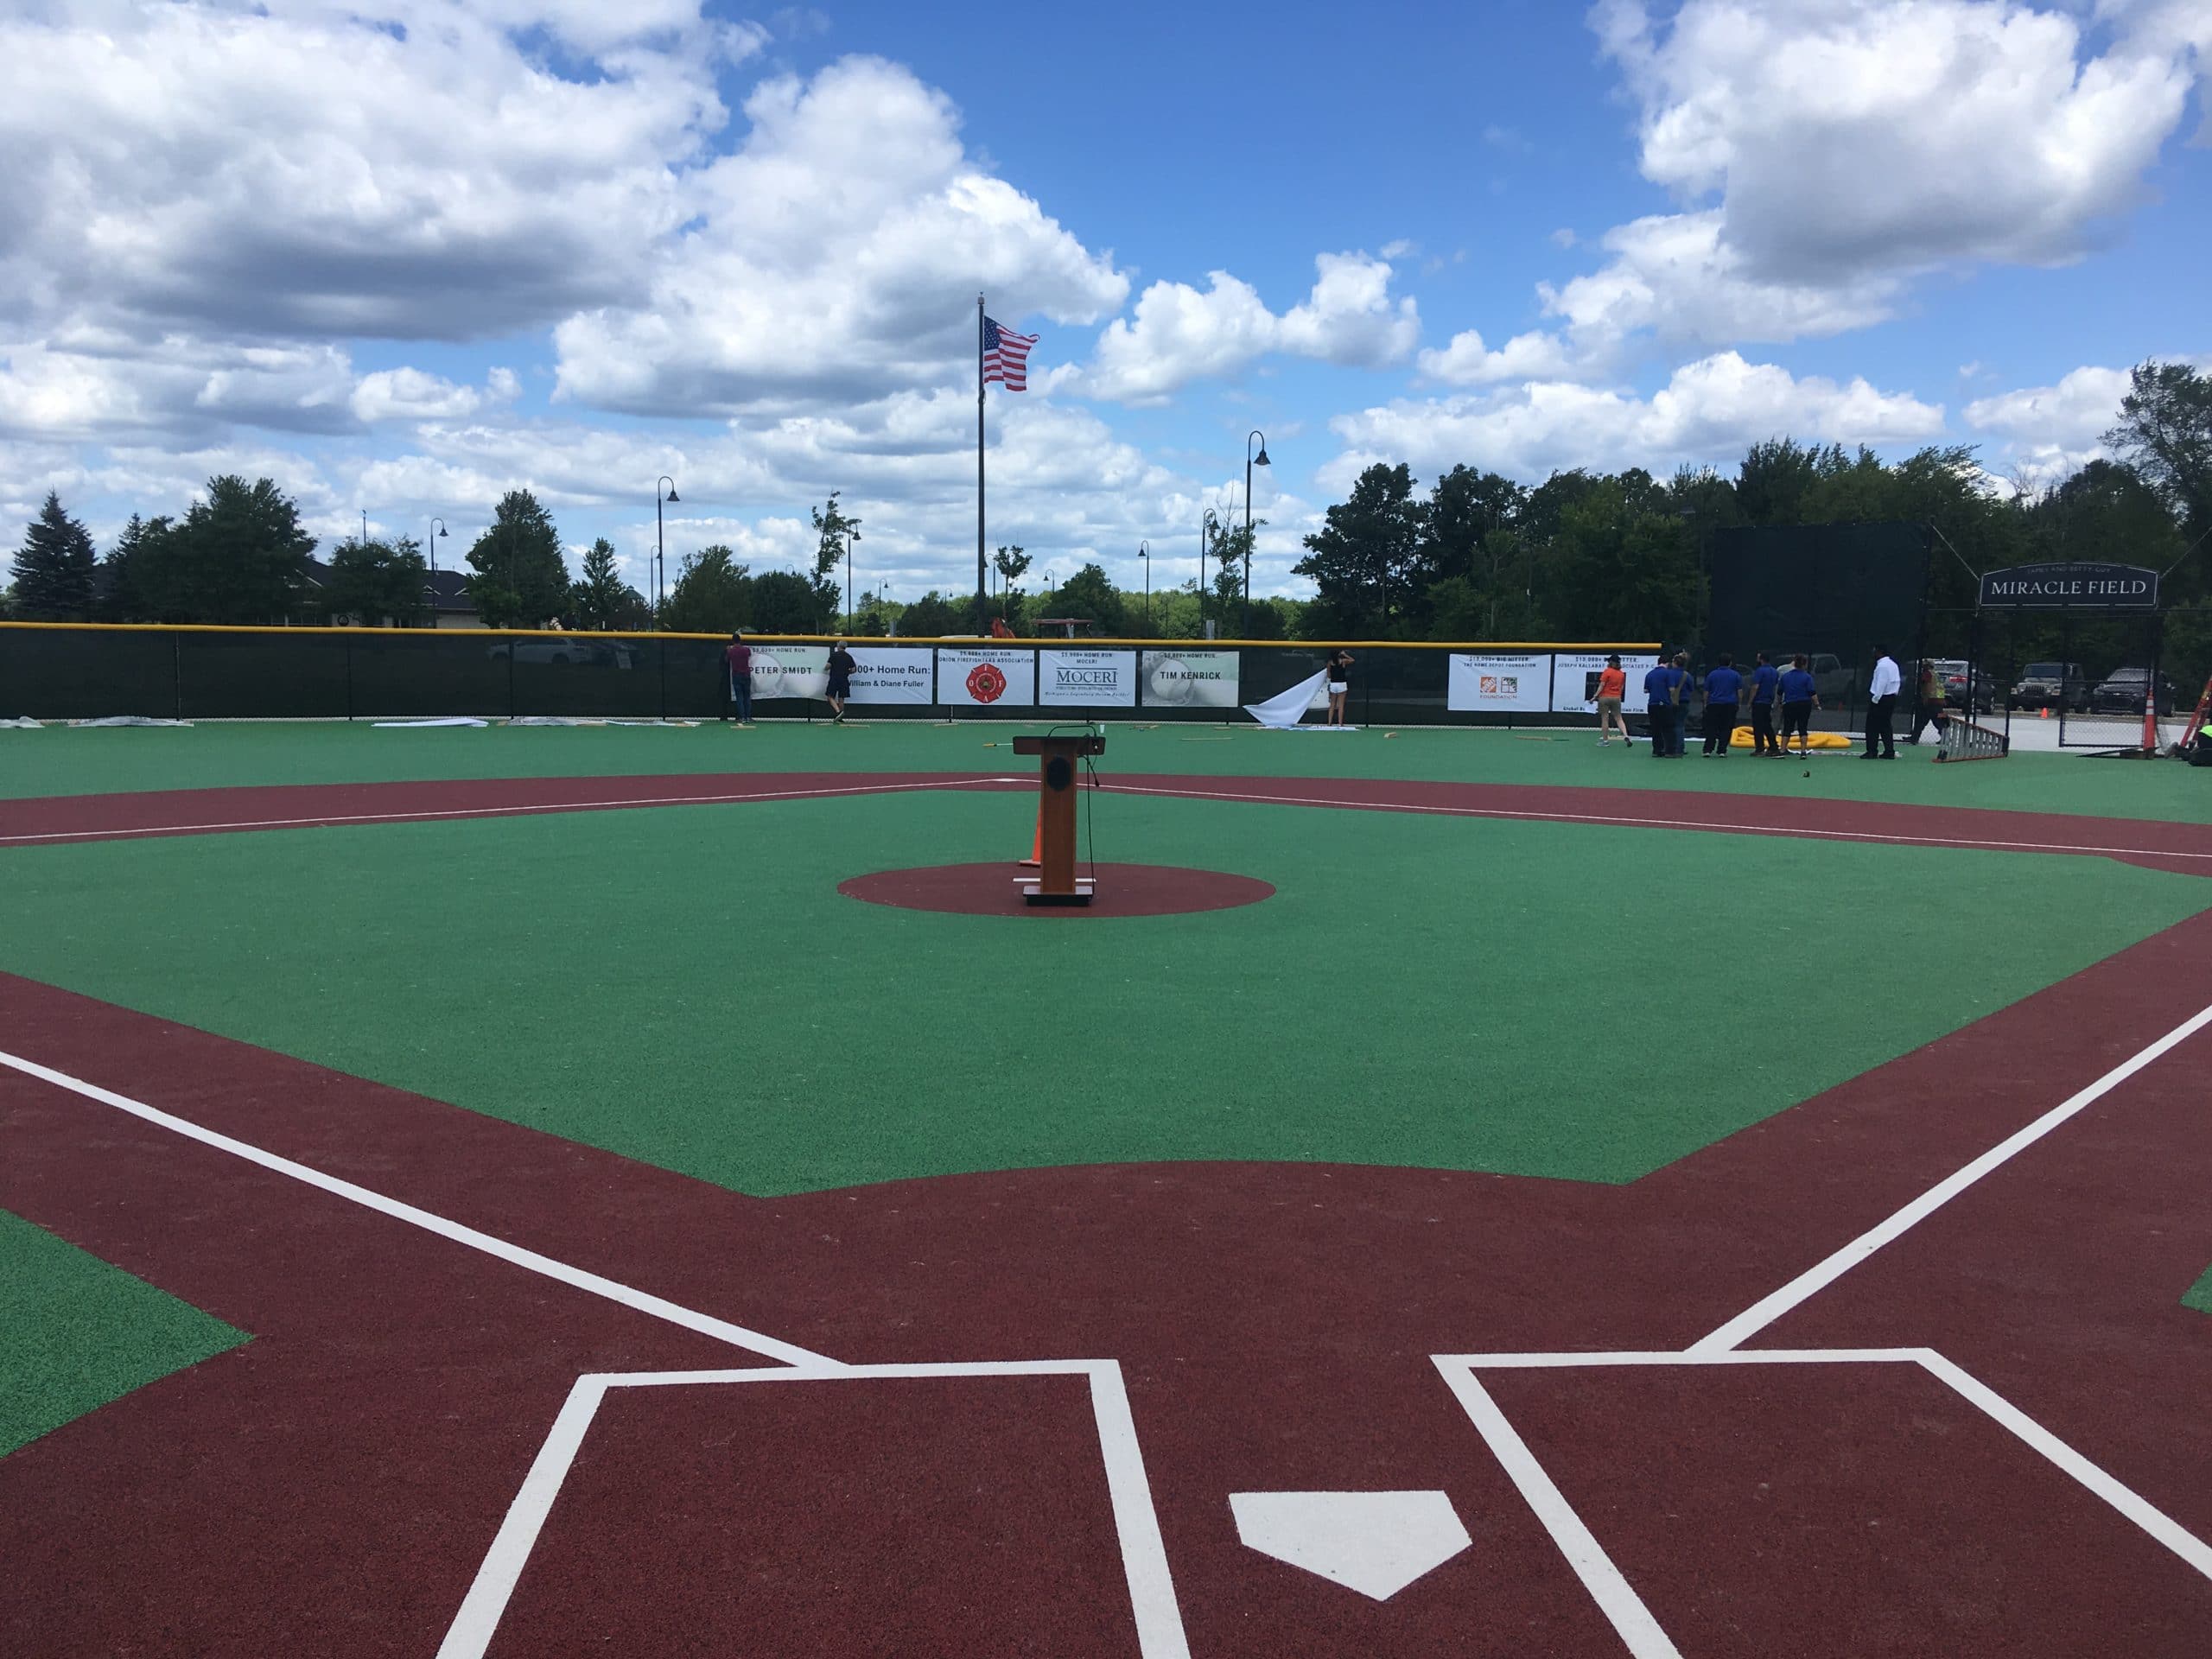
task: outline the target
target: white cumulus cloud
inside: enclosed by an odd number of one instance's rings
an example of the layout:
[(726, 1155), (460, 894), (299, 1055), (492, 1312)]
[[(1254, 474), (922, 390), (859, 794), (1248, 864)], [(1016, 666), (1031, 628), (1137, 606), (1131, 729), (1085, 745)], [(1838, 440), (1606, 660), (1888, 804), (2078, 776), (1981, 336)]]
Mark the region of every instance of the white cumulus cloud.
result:
[(1389, 291), (1394, 270), (1389, 260), (1350, 251), (1317, 257), (1317, 280), (1306, 300), (1279, 315), (1271, 311), (1252, 285), (1221, 270), (1211, 273), (1205, 291), (1181, 283), (1155, 282), (1139, 296), (1133, 321), (1117, 318), (1105, 329), (1080, 385), (1092, 396), (1134, 404), (1157, 403), (1194, 379), (1236, 373), (1265, 354), (1277, 353), (1344, 365), (1379, 367), (1405, 360), (1420, 338), (1416, 302), (1409, 297), (1393, 299)]

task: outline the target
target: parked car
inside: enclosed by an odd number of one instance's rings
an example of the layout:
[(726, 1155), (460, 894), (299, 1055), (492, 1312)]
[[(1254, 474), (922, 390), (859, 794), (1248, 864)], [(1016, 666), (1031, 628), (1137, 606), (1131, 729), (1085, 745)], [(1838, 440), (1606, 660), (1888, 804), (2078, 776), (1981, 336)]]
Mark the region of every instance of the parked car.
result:
[[(2145, 707), (2147, 690), (2152, 677), (2150, 670), (2140, 667), (2125, 667), (2116, 670), (2090, 691), (2088, 708), (2095, 713), (2139, 714)], [(2177, 695), (2172, 683), (2163, 674), (2157, 677), (2157, 713), (2162, 716), (2172, 714)]]
[[(1859, 688), (1859, 675), (1833, 652), (1808, 652), (1808, 670), (1815, 678), (1815, 693), (1824, 707), (1832, 709), (1843, 707), (1852, 702)], [(1769, 652), (1769, 661), (1785, 671), (1791, 664), (1797, 652)]]
[(628, 669), (637, 666), (635, 648), (626, 642), (589, 639), (574, 635), (556, 635), (548, 639), (498, 642), (488, 647), (488, 654), (494, 661), (504, 661), (512, 654), (516, 664), (575, 664)]
[(2078, 710), (2087, 706), (2091, 681), (2078, 663), (2040, 662), (2028, 664), (2010, 694), (2010, 706), (2014, 709), (2046, 708)]
[[(1934, 670), (1942, 683), (1947, 706), (1967, 713), (1990, 714), (1995, 709), (1996, 686), (1986, 670), (1974, 669), (1963, 659), (1928, 659), (1926, 666)], [(1918, 677), (1916, 671), (1905, 678), (1905, 696), (1908, 700), (1917, 693)]]

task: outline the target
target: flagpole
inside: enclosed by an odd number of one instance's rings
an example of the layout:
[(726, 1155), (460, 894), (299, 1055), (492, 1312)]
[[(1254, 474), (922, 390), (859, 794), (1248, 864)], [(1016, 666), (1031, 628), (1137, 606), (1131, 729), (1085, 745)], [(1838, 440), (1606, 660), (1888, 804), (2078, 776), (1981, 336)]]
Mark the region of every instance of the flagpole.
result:
[(978, 480), (977, 517), (977, 568), (976, 626), (978, 632), (988, 632), (986, 620), (988, 601), (986, 589), (985, 521), (986, 489), (984, 432), (984, 379), (985, 296), (979, 292), (977, 305), (977, 453)]

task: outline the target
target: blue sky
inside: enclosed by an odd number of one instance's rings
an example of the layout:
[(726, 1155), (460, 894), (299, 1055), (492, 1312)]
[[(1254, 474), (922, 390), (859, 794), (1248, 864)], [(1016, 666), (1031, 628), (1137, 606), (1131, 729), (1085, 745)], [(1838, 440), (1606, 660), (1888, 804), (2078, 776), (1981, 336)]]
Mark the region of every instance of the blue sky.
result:
[(0, 508), (21, 521), (53, 487), (105, 538), (130, 512), (177, 512), (211, 471), (275, 476), (326, 538), (448, 524), (455, 556), (509, 486), (536, 488), (575, 549), (607, 534), (642, 584), (658, 474), (677, 479), (669, 558), (719, 539), (761, 569), (804, 557), (807, 507), (836, 487), (862, 519), (861, 582), (904, 596), (973, 581), (972, 296), (1041, 340), (1026, 397), (992, 396), (992, 542), (1020, 541), (1058, 575), (1091, 558), (1135, 586), (1145, 539), (1162, 582), (1193, 574), (1202, 512), (1240, 510), (1245, 432), (1262, 428), (1275, 464), (1259, 478), (1260, 588), (1297, 592), (1298, 539), (1367, 462), (1408, 461), (1424, 480), (1459, 461), (1536, 481), (1554, 467), (1732, 464), (1748, 443), (1780, 432), (1902, 451), (1968, 442), (2005, 483), (2047, 484), (2094, 454), (2131, 365), (2152, 355), (2206, 360), (2212, 185), (2202, 76), (2212, 58), (2212, 0), (1689, 0), (1675, 4), (1075, 9), (833, 5), (760, 14), (689, 0), (370, 0), (136, 5), (129, 0), (31, 0), (0, 20), (0, 136), (20, 162), (0, 184)]

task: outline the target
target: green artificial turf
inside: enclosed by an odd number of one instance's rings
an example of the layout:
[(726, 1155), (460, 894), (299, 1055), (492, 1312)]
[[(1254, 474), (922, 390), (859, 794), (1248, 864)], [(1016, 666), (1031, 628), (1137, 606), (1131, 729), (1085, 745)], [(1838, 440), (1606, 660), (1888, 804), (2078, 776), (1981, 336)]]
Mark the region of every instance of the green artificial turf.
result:
[(2212, 1267), (2208, 1267), (2206, 1272), (2182, 1298), (2183, 1305), (2202, 1313), (2212, 1314)]
[[(254, 785), (759, 771), (990, 771), (1011, 766), (1014, 723), (885, 721), (846, 728), (771, 721), (743, 733), (726, 727), (389, 729), (339, 724), (226, 724), (171, 729), (0, 731), (0, 798)], [(2075, 754), (2022, 752), (2001, 761), (1956, 766), (1929, 765), (1928, 751), (1904, 750), (1897, 764), (1864, 766), (1846, 753), (1780, 766), (1738, 754), (1724, 764), (1694, 755), (1679, 766), (1656, 765), (1644, 750), (1599, 749), (1587, 732), (1524, 733), (1496, 728), (1369, 730), (1344, 734), (1264, 732), (1252, 727), (1130, 724), (1109, 727), (1106, 772), (1313, 776), (1656, 788), (2018, 810), (2196, 822), (2212, 818), (2212, 773), (2175, 764), (2098, 761)]]
[(138, 1388), (245, 1343), (248, 1336), (18, 1217), (0, 1210), (0, 1457)]
[(2029, 994), (2212, 903), (2200, 880), (2095, 860), (1108, 796), (1095, 805), (1100, 857), (1241, 871), (1276, 884), (1274, 899), (1230, 912), (1127, 920), (963, 917), (893, 910), (842, 898), (834, 884), (856, 873), (1018, 854), (1032, 830), (1027, 798), (945, 792), (46, 847), (4, 855), (13, 909), (0, 967), (760, 1194), (1006, 1166), (1154, 1159), (1320, 1160), (1458, 1167), (1605, 1181), (1628, 1180)]

